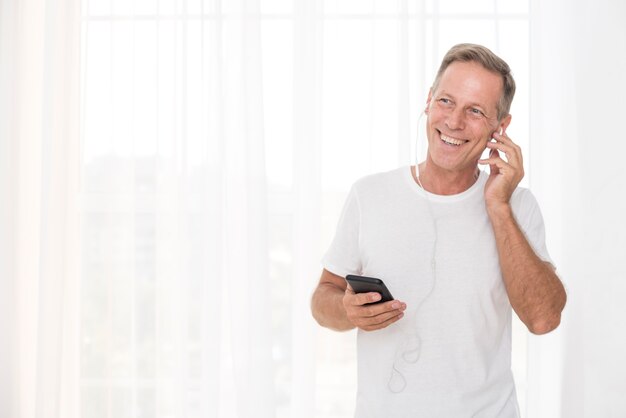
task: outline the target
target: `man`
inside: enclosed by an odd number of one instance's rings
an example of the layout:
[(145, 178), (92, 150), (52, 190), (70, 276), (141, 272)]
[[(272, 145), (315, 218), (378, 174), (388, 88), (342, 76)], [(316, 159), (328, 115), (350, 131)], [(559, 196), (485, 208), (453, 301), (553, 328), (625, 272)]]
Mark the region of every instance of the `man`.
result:
[[(312, 299), (312, 315), (323, 326), (336, 330), (358, 329), (358, 374), (356, 417), (519, 417), (514, 383), (510, 367), (511, 345), (511, 307), (533, 334), (544, 334), (558, 327), (566, 299), (564, 288), (555, 272), (545, 246), (543, 219), (535, 199), (527, 189), (517, 187), (524, 174), (521, 150), (505, 133), (512, 119), (509, 111), (516, 87), (508, 65), (484, 46), (460, 43), (445, 55), (426, 102), (428, 150), (426, 160), (420, 164), (362, 178), (352, 187), (331, 246), (323, 260), (324, 269)], [(382, 278), (396, 300), (380, 303), (379, 293), (355, 293), (343, 279), (350, 274)], [(489, 158), (480, 159), (485, 147), (490, 149)], [(479, 165), (490, 165), (489, 174), (479, 169)]]

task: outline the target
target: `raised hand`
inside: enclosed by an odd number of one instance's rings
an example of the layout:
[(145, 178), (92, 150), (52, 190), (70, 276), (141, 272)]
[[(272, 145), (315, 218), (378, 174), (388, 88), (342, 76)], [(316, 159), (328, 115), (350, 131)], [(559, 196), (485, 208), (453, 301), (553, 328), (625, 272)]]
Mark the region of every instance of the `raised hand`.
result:
[[(523, 162), (521, 148), (508, 137), (504, 131), (502, 134), (495, 132), (492, 137), (497, 142), (489, 141), (486, 146), (490, 149), (489, 158), (479, 160), (478, 164), (489, 164), (491, 173), (485, 188), (485, 199), (488, 208), (503, 205), (508, 205), (510, 198), (512, 194), (524, 175)], [(499, 155), (502, 151), (506, 157), (506, 161)]]

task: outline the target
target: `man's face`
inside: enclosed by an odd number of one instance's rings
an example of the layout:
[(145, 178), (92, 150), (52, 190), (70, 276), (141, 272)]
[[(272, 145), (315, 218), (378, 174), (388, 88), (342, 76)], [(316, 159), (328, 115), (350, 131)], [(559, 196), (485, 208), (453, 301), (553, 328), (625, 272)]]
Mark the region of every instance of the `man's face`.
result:
[(427, 131), (429, 146), (429, 163), (434, 163), (438, 168), (463, 174), (473, 175), (480, 157), (495, 130), (506, 129), (510, 120), (510, 114), (498, 123), (497, 116), (497, 103), (501, 96), (503, 83), (500, 75), (487, 70), (478, 63), (470, 62), (454, 62), (443, 72), (436, 90), (429, 93), (427, 105), (428, 122)]

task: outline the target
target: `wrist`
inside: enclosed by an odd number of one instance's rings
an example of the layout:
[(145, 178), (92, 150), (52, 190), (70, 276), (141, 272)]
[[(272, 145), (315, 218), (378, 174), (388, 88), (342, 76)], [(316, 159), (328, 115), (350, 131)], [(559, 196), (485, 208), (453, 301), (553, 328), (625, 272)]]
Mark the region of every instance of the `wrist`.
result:
[(487, 202), (486, 207), (489, 216), (492, 220), (496, 218), (500, 219), (505, 218), (512, 217), (512, 210), (510, 204), (507, 202), (503, 202), (491, 203)]

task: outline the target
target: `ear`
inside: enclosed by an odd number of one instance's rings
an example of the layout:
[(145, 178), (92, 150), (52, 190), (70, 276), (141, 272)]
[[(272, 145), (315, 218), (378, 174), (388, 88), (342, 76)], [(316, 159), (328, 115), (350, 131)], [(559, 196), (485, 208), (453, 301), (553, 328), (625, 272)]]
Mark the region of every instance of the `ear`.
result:
[(503, 118), (499, 123), (498, 127), (498, 131), (501, 135), (504, 134), (510, 123), (513, 115), (509, 114)]
[(432, 88), (430, 88), (429, 91), (426, 103), (426, 106), (424, 110), (424, 113), (427, 114), (429, 113), (429, 109), (431, 104), (432, 94)]

